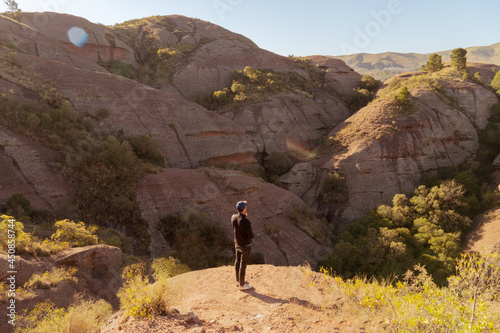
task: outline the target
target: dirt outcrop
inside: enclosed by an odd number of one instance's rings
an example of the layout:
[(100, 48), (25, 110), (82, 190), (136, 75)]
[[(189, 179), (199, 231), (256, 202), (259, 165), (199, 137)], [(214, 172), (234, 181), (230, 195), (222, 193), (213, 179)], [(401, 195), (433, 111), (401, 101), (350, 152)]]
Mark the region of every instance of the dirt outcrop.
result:
[[(230, 218), (236, 212), (235, 203), (241, 200), (248, 200), (249, 219), (252, 223), (255, 236), (254, 242), (254, 252), (259, 252), (263, 254), (266, 262), (275, 265), (297, 265), (306, 262), (314, 263), (326, 254), (327, 248), (312, 238), (302, 229), (296, 226), (290, 216), (294, 209), (299, 209), (303, 203), (298, 197), (287, 191), (253, 177), (248, 176), (237, 171), (208, 168), (195, 170), (169, 169), (161, 173), (147, 176), (139, 182), (137, 189), (137, 198), (144, 218), (148, 220), (151, 234), (151, 251), (153, 256), (168, 255), (170, 249), (164, 238), (158, 231), (158, 223), (160, 218), (168, 214), (184, 214), (191, 211), (208, 214), (226, 232), (228, 239), (233, 240)], [(321, 221), (315, 220), (311, 222), (321, 226)], [(269, 229), (274, 230), (274, 234), (268, 233)]]
[(236, 70), (241, 70), (247, 66), (255, 68), (271, 68), (276, 71), (286, 71), (299, 70), (293, 66), (293, 60), (259, 48), (256, 44), (246, 37), (227, 30), (214, 24), (201, 20), (174, 15), (164, 17), (177, 28), (177, 39), (172, 38), (173, 33), (169, 33), (167, 29), (162, 29), (160, 37), (160, 43), (168, 44), (175, 40), (179, 43), (197, 44), (198, 46), (185, 62), (177, 67), (171, 78), (171, 82), (182, 94), (187, 99), (194, 102), (196, 98), (206, 96), (217, 90), (221, 89), (227, 85), (232, 73)]
[[(297, 165), (286, 175), (281, 178), (288, 188), (305, 200), (309, 204), (320, 204), (317, 200), (322, 182), (328, 172), (339, 172), (345, 176), (348, 189), (348, 203), (333, 205), (329, 208), (335, 210), (334, 215), (350, 220), (355, 219), (377, 205), (390, 203), (395, 193), (409, 193), (413, 190), (422, 174), (446, 166), (456, 166), (465, 161), (473, 158), (479, 145), (478, 131), (485, 128), (493, 104), (498, 103), (498, 99), (491, 91), (476, 83), (450, 80), (440, 80), (440, 90), (436, 91), (420, 86), (410, 87), (412, 103), (411, 110), (404, 112), (394, 112), (394, 105), (391, 99), (379, 98), (349, 118), (330, 133), (330, 137), (338, 136), (344, 139), (345, 148), (315, 161), (304, 162)], [(408, 74), (398, 77), (401, 81), (417, 74)]]
[(250, 265), (247, 269), (248, 282), (256, 288), (246, 292), (239, 291), (234, 284), (234, 268), (228, 266), (186, 273), (169, 279), (171, 294), (169, 314), (162, 316), (153, 316), (152, 320), (126, 317), (124, 310), (114, 314), (101, 332), (105, 333), (113, 333), (118, 331), (126, 333), (165, 332), (204, 332), (208, 333), (225, 332), (274, 332), (285, 333), (320, 332), (384, 332), (384, 313), (369, 317), (348, 305), (340, 291), (327, 282), (322, 274), (299, 267), (277, 267), (270, 265)]

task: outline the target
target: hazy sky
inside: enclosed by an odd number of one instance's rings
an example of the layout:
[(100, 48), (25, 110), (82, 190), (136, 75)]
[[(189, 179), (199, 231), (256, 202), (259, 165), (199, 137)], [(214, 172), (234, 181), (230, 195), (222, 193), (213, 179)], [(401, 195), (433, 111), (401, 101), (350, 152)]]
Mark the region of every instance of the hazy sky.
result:
[[(53, 11), (81, 16), (93, 22), (111, 25), (128, 20), (155, 15), (179, 14), (212, 22), (232, 31), (242, 34), (253, 40), (260, 47), (285, 56), (292, 54), (299, 56), (319, 54), (324, 55), (338, 55), (363, 52), (374, 53), (389, 51), (426, 53), (462, 47), (491, 45), (500, 41), (500, 0), (492, 0), (320, 0), (316, 1), (282, 0), (144, 0), (135, 1), (95, 0), (17, 0), (21, 10), (30, 12)], [(1, 1), (0, 12), (8, 9)]]

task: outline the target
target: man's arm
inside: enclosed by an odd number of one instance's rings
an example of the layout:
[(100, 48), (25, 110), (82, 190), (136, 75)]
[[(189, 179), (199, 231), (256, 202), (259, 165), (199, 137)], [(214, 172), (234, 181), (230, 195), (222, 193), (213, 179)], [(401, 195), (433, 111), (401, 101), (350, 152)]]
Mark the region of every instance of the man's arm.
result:
[(247, 218), (246, 229), (245, 227), (247, 235), (250, 240), (251, 240), (255, 237), (254, 236), (251, 223)]

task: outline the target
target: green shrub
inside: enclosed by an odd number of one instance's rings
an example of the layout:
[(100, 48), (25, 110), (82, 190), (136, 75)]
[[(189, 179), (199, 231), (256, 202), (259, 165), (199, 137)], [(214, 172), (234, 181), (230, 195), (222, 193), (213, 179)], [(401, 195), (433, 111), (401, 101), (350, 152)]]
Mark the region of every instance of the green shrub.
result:
[(410, 105), (412, 100), (411, 99), (411, 95), (407, 87), (406, 86), (402, 88), (396, 96), (394, 101), (396, 105), (404, 109), (408, 108)]
[(173, 257), (194, 270), (220, 266), (230, 263), (231, 259), (227, 254), (232, 252), (233, 244), (230, 236), (226, 234), (222, 228), (209, 216), (205, 214), (189, 213), (183, 216), (177, 215), (168, 215), (160, 219), (159, 230), (170, 245), (173, 251)]
[(100, 227), (96, 232), (100, 243), (101, 243), (120, 248), (124, 253), (133, 253), (133, 237), (127, 237), (121, 232), (115, 229), (111, 228), (106, 228)]
[(295, 164), (292, 158), (288, 153), (278, 152), (273, 152), (264, 160), (264, 167), (266, 171), (270, 177), (275, 175), (279, 176), (283, 175), (289, 171), (293, 166)]
[(446, 278), (454, 273), (454, 267), (461, 253), (460, 244), (462, 239), (461, 235), (470, 227), (471, 221), (469, 217), (464, 215), (468, 210), (463, 185), (448, 180), (430, 188), (419, 186), (410, 198), (400, 194), (394, 196), (393, 206), (381, 206), (349, 225), (345, 229), (338, 237), (337, 243), (329, 255), (319, 264), (331, 268), (337, 273), (349, 279), (357, 274), (365, 274), (369, 277), (386, 278), (396, 275), (401, 277), (403, 273), (417, 264), (425, 265), (430, 274), (434, 277), (436, 283), (445, 284)]
[(135, 263), (125, 267), (123, 270), (122, 275), (122, 279), (126, 281), (131, 280), (137, 278), (141, 278), (143, 279), (147, 277), (147, 268), (146, 263), (142, 262), (138, 262), (140, 263)]
[[(78, 187), (75, 203), (82, 220), (95, 224), (112, 223), (116, 225), (127, 225), (139, 239), (135, 244), (136, 250), (147, 252), (149, 238), (148, 229), (143, 227), (148, 223), (141, 217), (135, 194), (135, 182), (146, 173), (158, 171), (158, 167), (151, 165), (148, 160), (138, 158), (124, 134), (120, 140), (107, 134), (92, 131), (92, 126), (88, 127), (85, 120), (89, 116), (79, 116), (69, 103), (64, 102), (57, 108), (48, 109), (43, 104), (26, 102), (22, 105), (7, 93), (0, 93), (0, 124), (16, 132), (30, 137), (59, 152), (57, 159), (53, 164), (57, 171), (71, 179)], [(132, 139), (139, 153), (144, 153), (144, 158), (160, 164), (158, 146), (147, 139), (140, 138), (136, 140)], [(107, 115), (106, 109), (100, 109), (94, 119), (101, 119)], [(40, 125), (35, 127), (30, 119), (39, 119)], [(17, 202), (13, 202), (18, 209), (24, 207)], [(30, 218), (36, 217), (39, 212), (33, 211)]]
[(451, 67), (458, 71), (459, 72), (464, 72), (465, 75), (466, 67), (466, 63), (467, 59), (466, 55), (468, 51), (462, 48), (457, 48), (452, 50), (450, 55), (451, 63)]
[(58, 285), (62, 283), (68, 282), (72, 282), (77, 283), (78, 279), (74, 275), (79, 271), (75, 268), (54, 268), (49, 271), (42, 274), (33, 274), (30, 278), (25, 284), (24, 287), (30, 289), (49, 289)]
[(498, 93), (496, 94), (500, 94), (500, 69), (495, 75), (490, 84), (493, 89)]
[(0, 242), (2, 253), (8, 254), (11, 249), (10, 254), (12, 254), (12, 250), (15, 249), (15, 254), (17, 255), (25, 253), (29, 253), (33, 241), (32, 238), (32, 234), (24, 232), (24, 225), (20, 222), (16, 221), (13, 217), (6, 215), (1, 215), (0, 230)]
[(430, 72), (436, 72), (442, 69), (443, 67), (442, 56), (437, 54), (431, 54), (424, 68), (426, 70)]
[(152, 264), (153, 274), (155, 281), (162, 279), (169, 278), (181, 274), (185, 273), (190, 271), (189, 267), (186, 266), (176, 259), (172, 257), (167, 258), (161, 257), (163, 258), (158, 258), (154, 260)]
[(22, 193), (13, 194), (6, 200), (5, 205), (8, 214), (10, 214), (16, 217), (21, 220), (30, 220), (33, 213), (33, 209), (31, 207), (31, 203), (26, 199)]
[(330, 203), (339, 203), (348, 201), (349, 197), (349, 193), (347, 183), (345, 177), (337, 172), (332, 173), (328, 173), (323, 182), (318, 194), (318, 198), (323, 204)]
[(138, 135), (127, 138), (132, 148), (137, 156), (144, 161), (161, 167), (165, 167), (165, 158), (162, 153), (161, 148), (158, 142), (154, 141), (149, 135)]
[(197, 99), (197, 103), (210, 110), (222, 112), (234, 107), (261, 101), (272, 95), (287, 91), (305, 96), (312, 99), (315, 85), (311, 79), (303, 76), (295, 72), (274, 72), (273, 70), (265, 69), (257, 70), (247, 65), (243, 70), (234, 71), (227, 87), (222, 90), (217, 91), (206, 97), (201, 97)]
[(134, 69), (130, 64), (123, 62), (119, 60), (114, 60), (116, 61), (102, 62), (98, 62), (98, 64), (105, 68), (107, 70), (111, 73), (114, 74), (130, 79), (134, 79), (135, 75), (135, 73)]
[(120, 301), (120, 307), (125, 310), (127, 316), (141, 317), (145, 317), (152, 319), (154, 315), (162, 315), (167, 314), (169, 301), (169, 292), (166, 279), (161, 279), (152, 285), (147, 278), (136, 276), (124, 282), (123, 287), (119, 290), (117, 295)]
[(322, 87), (325, 81), (325, 71), (320, 69), (313, 65), (310, 61), (306, 59), (301, 57), (296, 57), (290, 54), (289, 58), (293, 60), (295, 66), (304, 70), (308, 73), (310, 79), (315, 87), (319, 88)]
[(81, 222), (76, 223), (76, 222), (65, 219), (66, 220), (57, 221), (54, 225), (56, 228), (56, 232), (50, 238), (54, 240), (60, 242), (65, 242), (69, 243), (73, 247), (77, 247), (98, 244), (98, 238), (95, 234), (98, 228), (94, 226), (86, 226), (85, 223)]

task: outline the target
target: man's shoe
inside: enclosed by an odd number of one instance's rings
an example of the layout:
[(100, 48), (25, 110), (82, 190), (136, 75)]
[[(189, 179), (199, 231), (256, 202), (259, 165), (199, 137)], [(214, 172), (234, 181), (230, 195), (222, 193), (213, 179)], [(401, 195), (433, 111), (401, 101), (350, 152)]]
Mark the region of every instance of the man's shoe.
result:
[[(239, 282), (237, 282), (235, 283), (236, 287), (240, 287), (240, 286)], [(249, 283), (245, 281), (244, 285), (245, 284), (247, 284)]]
[(252, 289), (253, 287), (251, 286), (247, 283), (246, 282), (243, 286), (239, 286), (239, 290), (242, 291), (244, 291)]

